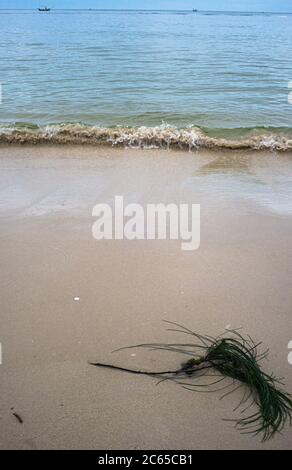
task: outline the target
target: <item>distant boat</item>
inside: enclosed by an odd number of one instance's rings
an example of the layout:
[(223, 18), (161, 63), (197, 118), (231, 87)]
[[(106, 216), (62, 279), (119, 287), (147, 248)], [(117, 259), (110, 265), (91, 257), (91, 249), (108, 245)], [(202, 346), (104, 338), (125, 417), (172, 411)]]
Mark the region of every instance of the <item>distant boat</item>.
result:
[(199, 11), (196, 9), (191, 10), (195, 13)]
[(38, 11), (43, 12), (47, 12), (51, 11), (51, 9), (47, 7), (42, 7), (44, 8), (38, 8)]

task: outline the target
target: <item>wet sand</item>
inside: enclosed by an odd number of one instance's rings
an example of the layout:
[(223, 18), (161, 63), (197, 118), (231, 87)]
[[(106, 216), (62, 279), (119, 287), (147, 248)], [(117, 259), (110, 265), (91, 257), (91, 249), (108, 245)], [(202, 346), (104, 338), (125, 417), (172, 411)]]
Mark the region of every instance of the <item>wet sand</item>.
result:
[[(292, 366), (288, 362), (288, 343), (292, 338), (292, 251), (291, 244), (292, 222), (292, 154), (230, 152), (226, 153), (187, 152), (79, 147), (2, 147), (0, 151), (0, 259), (2, 364), (0, 368), (0, 448), (5, 449), (270, 449), (292, 448), (292, 429), (286, 428), (283, 434), (264, 444), (256, 437), (239, 434), (225, 418), (236, 418), (239, 414), (232, 411), (241, 397), (239, 391), (220, 401), (220, 393), (198, 394), (184, 390), (174, 383), (163, 383), (156, 387), (154, 379), (94, 368), (88, 365), (89, 360), (113, 362), (123, 366), (147, 369), (173, 368), (180, 364), (181, 356), (129, 350), (113, 354), (112, 350), (122, 346), (146, 342), (178, 342), (183, 337), (166, 331), (162, 319), (179, 322), (199, 332), (217, 335), (228, 325), (239, 327), (270, 348), (270, 361), (263, 364), (265, 368), (285, 378), (287, 389), (292, 391)], [(91, 235), (93, 205), (99, 202), (112, 203), (115, 195), (123, 195), (126, 202), (149, 203), (189, 202), (201, 204), (201, 245), (199, 251), (182, 252), (179, 241), (95, 241)], [(13, 413), (17, 413), (24, 422), (19, 422)]]

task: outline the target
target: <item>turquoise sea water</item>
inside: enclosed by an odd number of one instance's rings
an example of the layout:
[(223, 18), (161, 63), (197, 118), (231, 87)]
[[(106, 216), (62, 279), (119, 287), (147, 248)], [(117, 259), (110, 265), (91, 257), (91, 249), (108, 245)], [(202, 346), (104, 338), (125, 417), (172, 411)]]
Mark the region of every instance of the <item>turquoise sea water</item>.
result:
[[(55, 124), (50, 127), (51, 135), (57, 132), (57, 124), (72, 123), (65, 128), (67, 133), (94, 126), (105, 128), (117, 126), (136, 128), (143, 125), (149, 128), (168, 125), (180, 129), (196, 128), (201, 135), (238, 140), (260, 135), (268, 138), (290, 138), (292, 125), (292, 104), (288, 104), (289, 84), (292, 79), (292, 14), (256, 14), (248, 13), (133, 11), (53, 11), (44, 14), (36, 11), (0, 11), (0, 81), (2, 85), (2, 102), (0, 106), (0, 120), (2, 133), (21, 132), (37, 132), (37, 125), (44, 131), (45, 126)], [(83, 124), (74, 128), (74, 122)]]

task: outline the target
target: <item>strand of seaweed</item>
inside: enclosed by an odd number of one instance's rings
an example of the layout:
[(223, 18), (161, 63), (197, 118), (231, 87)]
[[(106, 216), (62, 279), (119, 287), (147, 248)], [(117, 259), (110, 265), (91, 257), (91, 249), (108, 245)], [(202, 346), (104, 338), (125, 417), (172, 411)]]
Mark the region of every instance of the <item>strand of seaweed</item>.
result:
[[(257, 407), (257, 411), (245, 417), (226, 420), (235, 422), (235, 426), (243, 433), (261, 434), (263, 442), (273, 437), (276, 432), (281, 432), (287, 422), (292, 423), (292, 396), (278, 386), (284, 384), (273, 374), (268, 374), (261, 369), (259, 363), (268, 356), (268, 349), (260, 353), (259, 348), (262, 343), (255, 343), (250, 336), (244, 336), (236, 329), (227, 331), (217, 337), (199, 334), (177, 323), (171, 322), (165, 322), (171, 325), (168, 331), (186, 334), (192, 338), (195, 342), (179, 343), (158, 343), (140, 344), (116, 350), (139, 348), (145, 348), (156, 351), (160, 350), (178, 353), (191, 357), (179, 367), (172, 370), (152, 371), (135, 370), (99, 362), (89, 363), (94, 366), (106, 368), (134, 374), (151, 376), (160, 378), (159, 382), (167, 380), (172, 380), (179, 384), (185, 389), (197, 392), (212, 392), (226, 390), (221, 399), (242, 388), (244, 392), (239, 403), (233, 410), (237, 411), (241, 407), (241, 415), (253, 406)], [(222, 387), (213, 389), (212, 387), (227, 380), (228, 383)], [(199, 378), (212, 377), (205, 383), (199, 383)], [(216, 372), (210, 374), (206, 372), (212, 371)]]

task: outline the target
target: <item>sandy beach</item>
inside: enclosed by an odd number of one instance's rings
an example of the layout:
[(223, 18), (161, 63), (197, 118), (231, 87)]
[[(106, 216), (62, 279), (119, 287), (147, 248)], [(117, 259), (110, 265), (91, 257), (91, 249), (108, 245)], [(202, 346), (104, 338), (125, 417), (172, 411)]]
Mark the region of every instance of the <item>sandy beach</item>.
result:
[[(256, 152), (188, 152), (100, 148), (81, 146), (0, 146), (0, 259), (2, 364), (0, 368), (0, 449), (292, 449), (292, 429), (286, 427), (284, 433), (263, 444), (259, 438), (238, 433), (231, 423), (222, 419), (239, 417), (233, 410), (242, 396), (240, 391), (220, 401), (220, 393), (206, 394), (190, 392), (173, 383), (156, 384), (154, 379), (94, 368), (87, 361), (102, 361), (147, 370), (180, 365), (181, 355), (128, 350), (112, 354), (113, 349), (137, 343), (179, 341), (181, 336), (166, 331), (162, 319), (178, 322), (199, 332), (218, 335), (228, 326), (239, 327), (270, 349), (270, 360), (262, 366), (284, 378), (287, 390), (292, 391), (292, 366), (288, 362), (288, 342), (292, 340), (292, 251), (291, 244), (292, 222), (292, 157), (290, 153)], [(186, 252), (181, 250), (179, 241), (149, 241), (145, 240), (96, 241), (92, 236), (92, 207), (98, 202), (111, 203), (116, 195), (123, 195), (125, 200), (142, 204), (180, 202), (201, 204), (201, 245), (198, 251)], [(22, 418), (22, 424), (13, 413)]]

